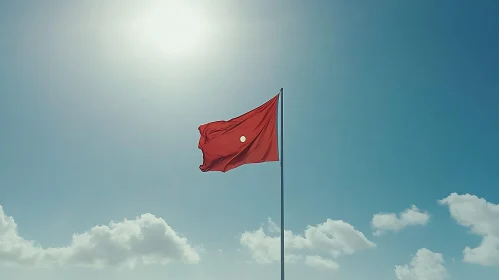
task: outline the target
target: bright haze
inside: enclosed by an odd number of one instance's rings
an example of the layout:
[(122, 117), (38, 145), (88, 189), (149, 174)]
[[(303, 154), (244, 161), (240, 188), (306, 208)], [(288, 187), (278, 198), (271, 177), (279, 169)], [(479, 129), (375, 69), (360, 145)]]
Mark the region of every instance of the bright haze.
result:
[(17, 0), (0, 3), (0, 280), (164, 279), (207, 280), (280, 279), (280, 172), (279, 162), (245, 165), (225, 173), (199, 171), (202, 156), (198, 146), (200, 124), (238, 116), (268, 101), (284, 87), (284, 143), (286, 280), (314, 279), (387, 280), (499, 279), (499, 25), (497, 1), (296, 0), (135, 1), (123, 0), (54, 1)]

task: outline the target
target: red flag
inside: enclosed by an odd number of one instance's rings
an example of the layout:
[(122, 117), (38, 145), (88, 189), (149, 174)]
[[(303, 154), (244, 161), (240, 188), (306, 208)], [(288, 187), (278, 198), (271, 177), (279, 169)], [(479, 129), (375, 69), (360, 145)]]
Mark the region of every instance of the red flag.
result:
[(266, 162), (279, 160), (278, 147), (277, 124), (277, 110), (279, 95), (276, 96), (262, 105), (242, 115), (227, 121), (216, 121), (199, 126), (200, 137), (198, 148), (203, 152), (203, 163), (200, 167), (201, 171), (217, 171), (226, 172), (245, 164)]

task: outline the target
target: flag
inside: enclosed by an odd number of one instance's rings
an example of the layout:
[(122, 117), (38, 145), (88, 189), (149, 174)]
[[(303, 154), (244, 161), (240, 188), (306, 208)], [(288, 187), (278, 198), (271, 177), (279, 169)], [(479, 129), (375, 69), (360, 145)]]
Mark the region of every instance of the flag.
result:
[(204, 124), (199, 126), (200, 137), (198, 147), (203, 152), (203, 162), (200, 166), (201, 171), (205, 172), (210, 171), (217, 171), (226, 172), (245, 164), (275, 161), (279, 161), (278, 146), (277, 123), (277, 113), (279, 94), (273, 98), (260, 106), (242, 115), (226, 121), (217, 121)]

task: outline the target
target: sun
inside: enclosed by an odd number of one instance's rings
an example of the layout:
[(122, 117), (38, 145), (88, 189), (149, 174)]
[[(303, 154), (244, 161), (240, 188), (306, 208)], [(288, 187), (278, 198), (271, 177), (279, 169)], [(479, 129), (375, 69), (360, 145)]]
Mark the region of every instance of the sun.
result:
[(155, 50), (172, 57), (181, 57), (195, 54), (207, 44), (209, 37), (209, 22), (204, 14), (199, 9), (178, 5), (169, 4), (152, 8), (147, 12), (136, 20), (134, 25), (135, 37), (143, 46), (152, 51)]

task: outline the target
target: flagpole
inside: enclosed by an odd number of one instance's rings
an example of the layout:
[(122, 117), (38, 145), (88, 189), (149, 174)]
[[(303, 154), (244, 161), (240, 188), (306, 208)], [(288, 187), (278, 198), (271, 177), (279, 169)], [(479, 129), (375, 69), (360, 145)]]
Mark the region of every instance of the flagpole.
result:
[(280, 114), (281, 122), (280, 133), (281, 137), (280, 160), (280, 169), (281, 175), (280, 173), (281, 179), (280, 177), (281, 189), (281, 239), (280, 237), (281, 243), (281, 280), (285, 280), (284, 273), (284, 218), (284, 187), (283, 183), (284, 179), (283, 172), (283, 88), (281, 88), (280, 91)]

